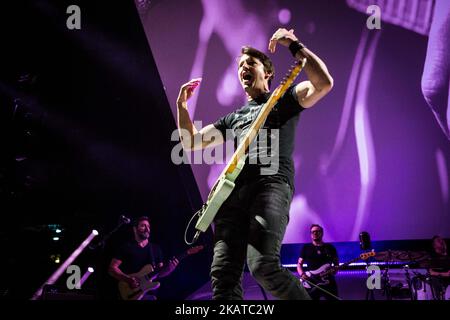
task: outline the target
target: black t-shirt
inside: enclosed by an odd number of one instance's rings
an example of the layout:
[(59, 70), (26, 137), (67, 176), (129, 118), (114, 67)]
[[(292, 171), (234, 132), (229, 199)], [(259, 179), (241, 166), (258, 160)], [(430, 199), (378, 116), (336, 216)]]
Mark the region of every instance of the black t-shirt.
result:
[(436, 272), (446, 272), (450, 271), (450, 259), (448, 255), (445, 255), (437, 254), (434, 250), (431, 254), (431, 264), (432, 268), (429, 268), (432, 270)]
[[(239, 177), (240, 180), (251, 179), (263, 175), (275, 175), (284, 178), (293, 188), (294, 166), (292, 158), (295, 143), (295, 131), (299, 118), (300, 112), (304, 110), (298, 103), (295, 91), (295, 85), (292, 85), (278, 101), (267, 118), (262, 128), (267, 130), (259, 132), (256, 144), (251, 145), (248, 157), (244, 168)], [(262, 95), (258, 98), (249, 102), (238, 110), (232, 112), (216, 121), (214, 125), (222, 134), (225, 140), (228, 138), (234, 138), (236, 143), (247, 133), (251, 125), (259, 113), (263, 105), (271, 95), (267, 93)], [(277, 166), (270, 162), (278, 156), (279, 162)], [(277, 132), (270, 129), (278, 129), (278, 139), (276, 139)], [(272, 142), (278, 140), (278, 148)], [(227, 128), (232, 134), (227, 135)]]
[(130, 274), (138, 272), (142, 269), (145, 265), (150, 264), (155, 267), (164, 260), (159, 246), (155, 244), (149, 242), (144, 248), (138, 245), (137, 241), (133, 240), (126, 243), (119, 248), (114, 257), (115, 258), (122, 261), (121, 265), (119, 266), (120, 270), (126, 274)]
[(334, 246), (330, 244), (326, 243), (320, 246), (316, 246), (311, 243), (308, 243), (303, 246), (300, 256), (304, 261), (308, 265), (307, 270), (315, 270), (319, 268), (323, 265), (328, 263), (330, 264), (338, 262), (338, 255), (336, 250)]

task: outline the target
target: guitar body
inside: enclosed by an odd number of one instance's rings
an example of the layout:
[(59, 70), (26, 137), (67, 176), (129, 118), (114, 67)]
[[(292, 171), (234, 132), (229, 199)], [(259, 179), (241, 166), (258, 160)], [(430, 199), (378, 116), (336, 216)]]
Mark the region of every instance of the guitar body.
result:
[[(158, 278), (160, 274), (161, 269), (155, 270), (151, 264), (146, 264), (139, 272), (132, 274), (128, 275), (137, 279), (139, 285), (135, 288), (131, 288), (127, 282), (123, 281), (119, 281), (118, 286), (119, 293), (122, 300), (141, 300), (148, 291), (155, 290), (160, 287), (160, 283), (154, 280)], [(188, 256), (195, 254), (202, 250), (203, 250), (203, 246), (197, 246), (188, 249), (185, 253), (177, 256), (176, 258), (179, 262)]]
[(222, 173), (215, 185), (211, 191), (207, 201), (200, 211), (200, 216), (196, 224), (195, 228), (204, 233), (212, 222), (218, 211), (222, 205), (226, 200), (232, 192), (235, 186), (234, 182), (237, 178), (243, 167), (245, 162), (245, 157), (242, 162), (241, 160), (236, 167), (233, 174), (227, 174), (227, 172)]
[(356, 258), (346, 262), (338, 266), (333, 267), (328, 263), (323, 265), (319, 268), (314, 270), (305, 272), (306, 276), (308, 277), (307, 280), (301, 278), (300, 280), (302, 281), (304, 287), (311, 290), (312, 286), (310, 283), (318, 286), (322, 285), (326, 285), (330, 283), (329, 276), (335, 273), (339, 270), (347, 266), (356, 261), (361, 260), (366, 260), (371, 257), (375, 256), (375, 251), (365, 253), (361, 254)]
[(151, 277), (147, 276), (154, 271), (153, 267), (149, 264), (143, 267), (139, 272), (128, 275), (134, 277), (138, 279), (139, 286), (136, 288), (131, 288), (127, 282), (121, 280), (118, 284), (118, 286), (120, 297), (124, 300), (140, 300), (148, 291), (153, 290), (159, 288), (160, 284), (159, 282), (153, 282)]
[[(328, 276), (327, 271), (331, 269), (333, 267), (329, 264), (324, 264), (319, 268), (315, 270), (305, 272), (306, 276), (307, 276), (309, 281), (316, 285), (326, 285), (330, 283), (328, 279)], [(308, 282), (304, 281), (304, 287), (307, 288), (311, 288), (311, 286)]]

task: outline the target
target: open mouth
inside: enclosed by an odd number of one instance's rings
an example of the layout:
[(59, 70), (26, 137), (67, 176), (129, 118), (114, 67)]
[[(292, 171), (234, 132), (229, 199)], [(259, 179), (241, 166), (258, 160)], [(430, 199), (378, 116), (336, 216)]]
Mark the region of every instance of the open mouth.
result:
[(242, 78), (245, 84), (246, 83), (247, 83), (251, 81), (253, 77), (250, 73), (244, 73), (244, 76), (243, 74)]

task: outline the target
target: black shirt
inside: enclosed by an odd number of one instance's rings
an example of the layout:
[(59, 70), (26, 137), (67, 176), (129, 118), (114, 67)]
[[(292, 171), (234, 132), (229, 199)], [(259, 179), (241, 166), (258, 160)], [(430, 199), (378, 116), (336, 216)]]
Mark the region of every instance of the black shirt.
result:
[(142, 247), (138, 245), (137, 241), (133, 240), (126, 243), (119, 248), (115, 255), (115, 258), (122, 261), (122, 264), (119, 266), (122, 272), (126, 274), (130, 274), (138, 272), (142, 269), (145, 265), (150, 264), (154, 267), (163, 261), (162, 253), (160, 248), (158, 245), (148, 242), (146, 246)]
[(320, 246), (316, 246), (311, 243), (304, 245), (301, 252), (300, 256), (308, 266), (307, 270), (315, 270), (319, 268), (323, 265), (328, 263), (330, 264), (338, 262), (338, 255), (336, 250), (334, 246), (330, 244), (326, 243)]
[(433, 267), (430, 269), (436, 272), (446, 272), (450, 271), (450, 256), (446, 255), (437, 254), (434, 250), (431, 254), (431, 266)]
[[(295, 142), (295, 131), (299, 118), (300, 112), (305, 109), (298, 104), (296, 92), (293, 84), (278, 101), (270, 113), (261, 129), (266, 129), (264, 133), (260, 132), (257, 138), (257, 144), (252, 145), (245, 166), (239, 177), (240, 180), (250, 179), (262, 175), (275, 175), (284, 178), (293, 188), (294, 172), (294, 166), (292, 158)], [(222, 134), (225, 140), (228, 138), (234, 138), (236, 142), (247, 133), (251, 125), (259, 113), (263, 105), (271, 95), (267, 93), (262, 95), (258, 98), (249, 102), (238, 110), (232, 112), (216, 121), (214, 125)], [(270, 129), (278, 129), (279, 138), (278, 141), (278, 148), (270, 142), (275, 141), (277, 132)], [(273, 162), (267, 163), (278, 157), (279, 161), (279, 165), (274, 165)], [(227, 137), (226, 130), (231, 129), (233, 135)]]

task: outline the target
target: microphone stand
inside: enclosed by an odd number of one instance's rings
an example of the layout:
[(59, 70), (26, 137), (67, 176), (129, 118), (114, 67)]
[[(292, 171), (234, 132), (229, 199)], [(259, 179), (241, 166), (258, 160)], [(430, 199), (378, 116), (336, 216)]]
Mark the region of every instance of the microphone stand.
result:
[(389, 260), (386, 266), (386, 267), (386, 268), (382, 277), (383, 281), (383, 293), (385, 296), (387, 301), (388, 300), (392, 300), (392, 296), (391, 293), (392, 293), (391, 289), (391, 285), (389, 275)]
[(108, 280), (106, 276), (106, 264), (107, 266), (105, 251), (105, 246), (107, 242), (113, 234), (117, 232), (123, 225), (131, 223), (129, 219), (124, 216), (120, 216), (118, 224), (111, 231), (104, 235), (102, 239), (98, 242), (94, 244), (89, 245), (88, 248), (92, 250), (98, 250), (95, 255), (96, 256), (95, 261), (91, 262), (99, 269), (103, 272), (97, 273), (96, 280), (97, 283), (96, 288), (97, 288), (96, 292), (97, 298), (102, 299), (109, 299), (109, 287)]
[[(375, 300), (374, 291), (374, 289), (372, 289), (366, 288), (366, 300)], [(370, 258), (366, 260), (366, 269), (367, 271), (370, 265), (370, 261), (369, 263)], [(368, 277), (370, 276), (368, 273)], [(367, 250), (366, 251), (367, 253)]]
[(89, 249), (94, 250), (99, 248), (104, 249), (104, 247), (106, 243), (113, 234), (119, 230), (122, 226), (122, 225), (127, 224), (131, 221), (130, 220), (126, 218), (121, 218), (119, 222), (114, 229), (113, 229), (108, 233), (98, 242), (89, 246)]
[(413, 285), (411, 277), (409, 271), (409, 265), (406, 265), (403, 267), (405, 271), (405, 275), (408, 287), (408, 288), (410, 295), (410, 300), (417, 300), (417, 296), (416, 298), (415, 295), (413, 291)]

